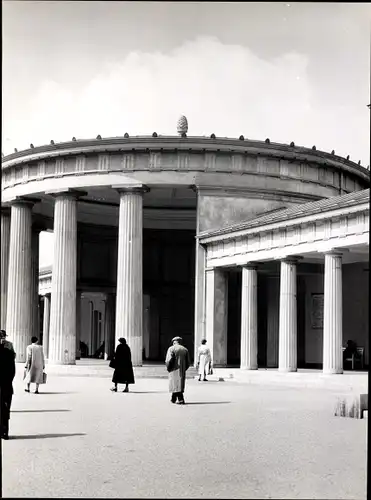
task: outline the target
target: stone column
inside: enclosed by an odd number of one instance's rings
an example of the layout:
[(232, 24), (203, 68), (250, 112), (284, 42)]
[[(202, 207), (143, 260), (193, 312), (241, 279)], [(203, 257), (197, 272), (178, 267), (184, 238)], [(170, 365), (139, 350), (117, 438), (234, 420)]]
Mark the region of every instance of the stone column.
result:
[(140, 188), (126, 188), (119, 190), (120, 194), (118, 250), (117, 283), (116, 314), (115, 336), (116, 344), (121, 336), (125, 338), (131, 350), (133, 366), (142, 366), (142, 349), (143, 341), (142, 337), (143, 323), (143, 247), (143, 195), (146, 189)]
[(203, 338), (206, 338), (205, 325), (205, 311), (206, 289), (206, 276), (205, 272), (206, 264), (206, 251), (205, 247), (196, 241), (196, 248), (195, 291), (195, 302), (194, 325), (194, 366), (197, 366), (197, 351)]
[(10, 208), (1, 208), (1, 277), (1, 322), (0, 329), (6, 329), (7, 300), (8, 275), (9, 259), (10, 231), (11, 220), (10, 215)]
[(323, 373), (328, 374), (339, 374), (343, 373), (342, 335), (342, 323), (343, 319), (342, 310), (342, 256), (340, 252), (333, 252), (325, 254), (324, 299), (324, 319), (323, 342)]
[(32, 227), (31, 245), (32, 259), (31, 263), (32, 275), (32, 284), (31, 295), (32, 293), (31, 304), (32, 302), (31, 311), (32, 317), (31, 321), (32, 329), (32, 336), (36, 336), (40, 341), (40, 326), (39, 303), (39, 235), (41, 231), (41, 227), (34, 224)]
[(292, 258), (288, 258), (281, 261), (280, 294), (279, 329), (279, 371), (284, 372), (292, 372), (297, 371), (297, 299), (296, 295), (297, 285), (296, 281), (297, 273), (297, 259)]
[(242, 266), (242, 286), (241, 309), (241, 369), (252, 370), (258, 369), (258, 323), (257, 300), (257, 268), (254, 266)]
[(51, 295), (49, 294), (45, 294), (44, 297), (44, 306), (43, 329), (43, 344), (44, 354), (47, 359), (48, 359), (49, 353), (49, 341), (50, 319), (50, 311)]
[(32, 332), (32, 261), (31, 250), (32, 228), (32, 207), (34, 203), (25, 199), (16, 201), (12, 204), (11, 211), (10, 242), (8, 277), (7, 320), (7, 333), (13, 343), (16, 354), (16, 362), (26, 362), (26, 348), (30, 343)]
[(278, 368), (278, 356), (279, 334), (279, 278), (271, 277), (268, 279), (267, 294), (267, 367), (272, 368)]
[(82, 300), (81, 294), (82, 296), (81, 291), (77, 290), (76, 293), (76, 360), (80, 360), (81, 358), (80, 342), (81, 336), (81, 298)]
[(71, 192), (56, 193), (54, 213), (54, 257), (52, 275), (52, 294), (50, 323), (49, 364), (75, 364), (76, 348), (76, 292), (77, 270), (77, 207), (76, 194)]
[(106, 360), (111, 359), (114, 352), (115, 344), (115, 305), (116, 299), (115, 294), (111, 293), (107, 293), (105, 305), (105, 348), (104, 359)]
[(227, 364), (227, 338), (228, 284), (227, 277), (224, 271), (216, 268), (212, 269), (206, 271), (206, 325), (205, 323), (206, 336), (212, 357), (213, 366), (225, 367)]

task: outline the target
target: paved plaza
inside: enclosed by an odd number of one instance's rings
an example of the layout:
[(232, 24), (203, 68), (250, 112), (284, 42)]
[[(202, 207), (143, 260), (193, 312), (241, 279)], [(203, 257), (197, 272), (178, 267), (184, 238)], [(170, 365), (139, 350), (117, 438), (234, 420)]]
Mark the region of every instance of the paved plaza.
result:
[(234, 498), (315, 498), (366, 499), (366, 475), (367, 421), (333, 417), (336, 394), (326, 391), (263, 387), (227, 382), (198, 383), (194, 380), (187, 380), (185, 407), (170, 404), (166, 379), (138, 379), (130, 394), (109, 392), (110, 382), (107, 378), (61, 377), (52, 376), (40, 395), (28, 394), (23, 391), (21, 373), (18, 369), (10, 431), (11, 439), (3, 443), (3, 496), (8, 497), (81, 497)]

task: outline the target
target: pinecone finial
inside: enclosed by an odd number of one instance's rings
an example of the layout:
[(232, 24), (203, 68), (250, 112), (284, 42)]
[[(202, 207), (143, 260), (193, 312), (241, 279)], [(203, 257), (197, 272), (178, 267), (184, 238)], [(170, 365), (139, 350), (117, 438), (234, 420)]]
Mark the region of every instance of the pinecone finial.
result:
[(183, 115), (178, 119), (177, 126), (177, 131), (180, 136), (182, 136), (182, 134), (186, 134), (188, 131), (188, 123), (187, 118)]

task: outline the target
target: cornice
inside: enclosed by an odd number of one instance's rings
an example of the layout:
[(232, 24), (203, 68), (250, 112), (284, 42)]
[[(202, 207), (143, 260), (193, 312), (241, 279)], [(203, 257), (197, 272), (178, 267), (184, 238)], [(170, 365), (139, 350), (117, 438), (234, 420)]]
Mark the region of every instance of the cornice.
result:
[(363, 204), (346, 208), (317, 213), (306, 216), (297, 217), (283, 221), (270, 223), (265, 223), (248, 228), (236, 231), (224, 232), (221, 230), (220, 234), (214, 235), (209, 235), (212, 231), (200, 233), (195, 238), (203, 245), (210, 244), (216, 244), (225, 241), (244, 237), (255, 234), (261, 234), (286, 228), (293, 228), (310, 224), (315, 223), (319, 221), (323, 222), (344, 216), (359, 214), (364, 213), (369, 214), (370, 208), (369, 203), (363, 203)]
[(368, 180), (370, 179), (370, 172), (361, 165), (339, 156), (314, 149), (277, 143), (243, 139), (219, 138), (166, 136), (153, 137), (149, 136), (136, 136), (134, 137), (117, 137), (101, 139), (84, 139), (40, 146), (10, 154), (2, 158), (2, 169), (24, 163), (30, 163), (57, 156), (86, 155), (108, 153), (130, 152), (147, 153), (159, 151), (168, 152), (180, 151), (194, 153), (243, 154), (295, 161), (314, 163), (355, 173)]

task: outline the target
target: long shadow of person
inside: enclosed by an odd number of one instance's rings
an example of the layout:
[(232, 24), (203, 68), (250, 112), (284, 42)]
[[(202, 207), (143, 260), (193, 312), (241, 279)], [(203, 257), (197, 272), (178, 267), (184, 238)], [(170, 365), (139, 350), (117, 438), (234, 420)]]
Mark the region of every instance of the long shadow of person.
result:
[(25, 410), (11, 410), (11, 413), (31, 413), (38, 412), (36, 413), (53, 412), (69, 412), (72, 410), (68, 409), (29, 409)]
[(214, 402), (207, 401), (203, 402), (188, 402), (187, 401), (186, 406), (191, 405), (208, 405), (225, 404), (229, 404), (232, 402), (230, 401), (220, 401)]
[(68, 434), (48, 434), (28, 435), (14, 435), (9, 437), (9, 440), (16, 440), (38, 439), (59, 438), (67, 437), (80, 436), (86, 436), (86, 434), (84, 433), (72, 433)]

